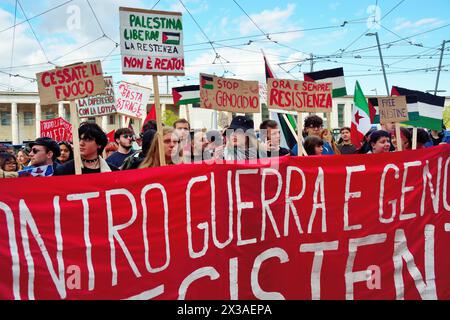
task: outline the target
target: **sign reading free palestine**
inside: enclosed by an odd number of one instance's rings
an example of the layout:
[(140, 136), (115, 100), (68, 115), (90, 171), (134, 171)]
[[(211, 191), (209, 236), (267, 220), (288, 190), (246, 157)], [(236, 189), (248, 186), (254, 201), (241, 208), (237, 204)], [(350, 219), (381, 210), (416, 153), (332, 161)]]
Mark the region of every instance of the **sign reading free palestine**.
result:
[(183, 27), (181, 13), (120, 7), (120, 25), (122, 65), (122, 74), (128, 74), (171, 75), (180, 76), (184, 75)]

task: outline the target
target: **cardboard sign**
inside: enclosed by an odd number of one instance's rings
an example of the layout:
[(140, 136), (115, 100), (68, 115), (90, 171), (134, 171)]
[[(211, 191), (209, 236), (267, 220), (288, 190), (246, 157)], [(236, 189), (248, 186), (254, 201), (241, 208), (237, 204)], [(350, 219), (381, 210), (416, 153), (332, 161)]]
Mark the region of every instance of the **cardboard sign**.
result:
[(106, 95), (99, 95), (91, 97), (80, 99), (76, 101), (78, 116), (79, 118), (92, 117), (102, 116), (116, 113), (115, 100), (113, 83), (112, 76), (107, 76), (109, 77), (104, 77), (104, 79), (106, 90)]
[(378, 102), (380, 118), (380, 123), (382, 124), (392, 122), (401, 122), (409, 120), (407, 104), (406, 97), (404, 96), (391, 96), (393, 97), (378, 98)]
[(181, 76), (185, 75), (184, 66), (183, 31), (182, 16), (180, 12), (158, 11), (119, 7), (120, 21), (120, 38), (122, 61), (122, 74), (174, 75)]
[(267, 100), (268, 108), (275, 109), (279, 109), (287, 111), (306, 112), (331, 112), (332, 108), (332, 83), (319, 83), (282, 79), (269, 78), (267, 82)]
[[(197, 300), (307, 300), (420, 300), (450, 300), (450, 207), (448, 194), (450, 155), (450, 144), (411, 152), (395, 152), (371, 155), (359, 154), (342, 157), (286, 157), (259, 160), (253, 164), (242, 161), (216, 165), (205, 164), (181, 165), (76, 176), (72, 175), (42, 178), (2, 179), (0, 186), (0, 299), (65, 300), (114, 300), (118, 299)], [(260, 316), (247, 316), (240, 319), (267, 319)], [(185, 318), (203, 319), (199, 316)]]
[(105, 93), (105, 85), (103, 77), (101, 61), (92, 61), (94, 62), (76, 64), (54, 69), (36, 74), (41, 105), (47, 105), (62, 101), (69, 101), (89, 96), (93, 96)]
[(205, 74), (200, 74), (200, 108), (212, 109), (222, 111), (242, 113), (260, 113), (259, 87), (258, 81), (248, 81), (224, 78)]
[(72, 141), (72, 124), (60, 117), (54, 119), (42, 121), (40, 122), (41, 132), (41, 137), (48, 137), (58, 142), (61, 141)]
[(146, 107), (150, 97), (151, 89), (122, 81), (119, 85), (117, 98), (116, 103), (116, 109), (118, 114), (124, 115), (131, 118), (143, 118), (144, 115), (146, 115)]

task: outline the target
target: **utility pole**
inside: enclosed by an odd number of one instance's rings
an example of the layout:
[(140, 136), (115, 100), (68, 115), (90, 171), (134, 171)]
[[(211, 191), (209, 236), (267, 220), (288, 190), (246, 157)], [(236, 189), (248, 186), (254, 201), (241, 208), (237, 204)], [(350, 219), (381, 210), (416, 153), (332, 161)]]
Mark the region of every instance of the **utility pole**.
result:
[(310, 53), (310, 72), (313, 72), (314, 70), (314, 58), (313, 53)]
[(385, 82), (387, 96), (391, 95), (390, 94), (387, 78), (386, 74), (385, 67), (383, 60), (380, 44), (378, 34), (377, 32), (373, 33), (367, 33), (366, 36), (371, 36), (375, 35), (376, 37), (377, 44), (380, 58), (381, 64)]
[(437, 75), (436, 83), (434, 93), (434, 95), (437, 95), (439, 82), (440, 74), (442, 65), (443, 55), (445, 47), (445, 44), (448, 42), (450, 42), (449, 40), (444, 40), (442, 44), (441, 52), (440, 57), (439, 65)]

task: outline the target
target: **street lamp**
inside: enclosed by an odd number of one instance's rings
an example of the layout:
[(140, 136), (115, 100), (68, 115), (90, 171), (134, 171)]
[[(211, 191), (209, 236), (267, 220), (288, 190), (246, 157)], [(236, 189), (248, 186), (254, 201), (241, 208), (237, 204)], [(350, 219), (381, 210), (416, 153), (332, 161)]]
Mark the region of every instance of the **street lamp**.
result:
[(377, 93), (377, 89), (375, 88), (370, 91), (373, 91), (375, 92), (375, 95), (379, 95)]
[(376, 38), (378, 48), (381, 64), (384, 77), (386, 88), (387, 95), (389, 96), (389, 88), (387, 79), (385, 70), (385, 66), (383, 60), (380, 44), (378, 34), (377, 32), (373, 33), (367, 33), (366, 36), (375, 36)]

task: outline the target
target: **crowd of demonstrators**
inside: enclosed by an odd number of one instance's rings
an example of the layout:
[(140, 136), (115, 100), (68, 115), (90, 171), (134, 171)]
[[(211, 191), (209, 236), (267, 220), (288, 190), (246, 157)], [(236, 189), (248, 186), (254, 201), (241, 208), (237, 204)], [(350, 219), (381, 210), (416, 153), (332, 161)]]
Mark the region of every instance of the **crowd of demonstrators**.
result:
[[(113, 165), (107, 163), (101, 156), (105, 147), (108, 142), (108, 138), (104, 132), (97, 124), (93, 123), (84, 122), (80, 124), (78, 131), (80, 142), (80, 152), (82, 164), (82, 168), (81, 170), (83, 174), (117, 171), (119, 169)], [(74, 160), (71, 160), (56, 168), (55, 175), (68, 175), (75, 174), (75, 165)]]
[(67, 141), (62, 141), (58, 143), (60, 148), (60, 155), (57, 159), (57, 161), (59, 164), (63, 164), (67, 162), (68, 161), (73, 160), (74, 157), (73, 150), (71, 143)]
[[(105, 132), (96, 124), (83, 122), (78, 129), (83, 174), (156, 167), (160, 166), (160, 151), (164, 154), (166, 165), (199, 162), (213, 163), (220, 160), (246, 160), (293, 155), (297, 156), (297, 145), (291, 150), (281, 147), (281, 132), (276, 121), (264, 120), (259, 127), (259, 136), (255, 135), (254, 121), (248, 116), (236, 116), (222, 131), (201, 129), (192, 130), (188, 121), (184, 119), (177, 120), (172, 127), (163, 126), (162, 135), (164, 150), (160, 150), (156, 121), (152, 120), (144, 124), (142, 131), (139, 135), (140, 150), (133, 151), (132, 144), (136, 138), (132, 129), (126, 128), (118, 129), (115, 133), (115, 142), (109, 143)], [(323, 119), (316, 115), (309, 115), (304, 121), (304, 140), (303, 145), (307, 155), (312, 156), (364, 153), (374, 154), (397, 151), (397, 140), (394, 123), (383, 124), (380, 131), (375, 125), (365, 136), (359, 149), (351, 143), (351, 127), (340, 128), (340, 138), (337, 145), (331, 131), (323, 128)], [(13, 146), (0, 144), (0, 178), (19, 176), (18, 170), (51, 170), (44, 175), (75, 175), (74, 151), (70, 142), (65, 141), (57, 142), (49, 138), (41, 137), (23, 147), (15, 154)], [(417, 128), (417, 149), (429, 147), (443, 143), (450, 143), (450, 131), (439, 132)], [(399, 139), (403, 150), (412, 150), (412, 128), (401, 127)], [(101, 155), (106, 153), (105, 160)]]
[(129, 128), (121, 128), (116, 130), (114, 134), (114, 139), (118, 147), (117, 151), (113, 152), (110, 156), (108, 156), (106, 160), (108, 164), (110, 164), (117, 168), (121, 167), (125, 159), (134, 153), (132, 149), (132, 144), (135, 140), (135, 136), (133, 130)]

